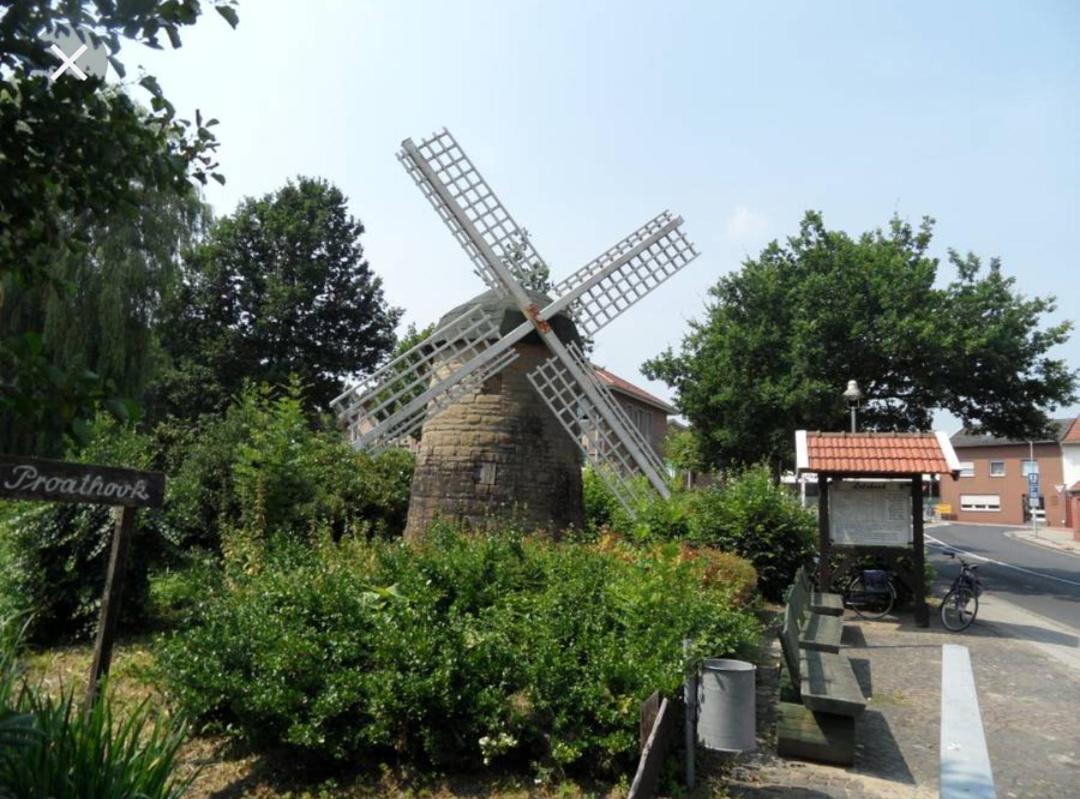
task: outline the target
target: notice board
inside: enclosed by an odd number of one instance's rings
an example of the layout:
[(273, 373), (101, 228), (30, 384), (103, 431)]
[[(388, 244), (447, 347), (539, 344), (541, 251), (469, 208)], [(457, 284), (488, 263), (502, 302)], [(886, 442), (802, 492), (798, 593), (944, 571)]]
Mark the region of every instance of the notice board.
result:
[(911, 485), (909, 481), (899, 482), (869, 481), (841, 481), (830, 486), (829, 497), (830, 536), (833, 543), (839, 545), (909, 547), (912, 541), (911, 506)]

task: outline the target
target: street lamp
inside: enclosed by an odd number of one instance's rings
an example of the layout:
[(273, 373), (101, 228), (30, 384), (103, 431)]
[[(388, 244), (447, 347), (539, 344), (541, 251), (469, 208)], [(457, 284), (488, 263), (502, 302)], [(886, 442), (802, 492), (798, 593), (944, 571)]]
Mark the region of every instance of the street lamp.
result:
[(864, 396), (858, 385), (856, 380), (849, 380), (846, 389), (843, 393), (843, 396), (847, 402), (851, 417), (851, 432), (856, 433), (856, 412), (863, 397)]

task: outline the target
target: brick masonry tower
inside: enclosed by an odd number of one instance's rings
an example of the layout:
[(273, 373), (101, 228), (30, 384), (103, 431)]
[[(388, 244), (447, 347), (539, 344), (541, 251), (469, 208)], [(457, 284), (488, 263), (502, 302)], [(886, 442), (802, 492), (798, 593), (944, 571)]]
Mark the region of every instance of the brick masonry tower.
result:
[[(535, 331), (514, 345), (519, 357), (472, 392), (468, 392), (423, 426), (413, 481), (405, 537), (412, 540), (422, 537), (435, 518), (465, 523), (474, 528), (503, 527), (510, 522), (528, 531), (544, 530), (553, 535), (572, 525), (581, 528), (584, 523), (580, 450), (525, 376), (551, 355)], [(511, 331), (525, 320), (513, 299), (492, 290), (449, 312), (437, 325), (437, 329), (471, 308), (480, 307), (500, 321), (500, 335)], [(570, 318), (560, 315), (551, 320), (551, 326), (562, 341), (581, 342)], [(463, 365), (451, 354), (435, 363), (433, 381)], [(537, 303), (544, 306), (551, 300), (536, 294)]]

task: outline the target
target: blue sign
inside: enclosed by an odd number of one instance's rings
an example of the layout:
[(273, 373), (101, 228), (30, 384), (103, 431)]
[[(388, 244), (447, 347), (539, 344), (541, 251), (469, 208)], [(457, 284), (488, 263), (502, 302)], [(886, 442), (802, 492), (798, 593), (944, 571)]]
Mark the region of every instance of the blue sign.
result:
[(1036, 472), (1032, 472), (1028, 474), (1029, 492), (1029, 496), (1034, 499), (1039, 497), (1039, 474)]

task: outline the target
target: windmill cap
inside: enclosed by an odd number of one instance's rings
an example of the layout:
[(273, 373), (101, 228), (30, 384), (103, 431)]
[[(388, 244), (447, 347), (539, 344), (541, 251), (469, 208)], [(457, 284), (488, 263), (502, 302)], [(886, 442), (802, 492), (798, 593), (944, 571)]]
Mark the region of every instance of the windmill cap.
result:
[[(490, 289), (447, 312), (437, 323), (437, 328), (441, 328), (466, 312), (479, 308), (491, 316), (499, 319), (499, 334), (505, 335), (527, 320), (514, 299), (494, 289)], [(558, 337), (564, 343), (574, 342), (581, 345), (581, 338), (570, 316), (563, 311), (548, 321)], [(552, 299), (543, 293), (531, 291), (525, 292), (540, 309), (551, 303)], [(542, 343), (539, 335), (534, 330), (520, 343), (535, 344)]]

